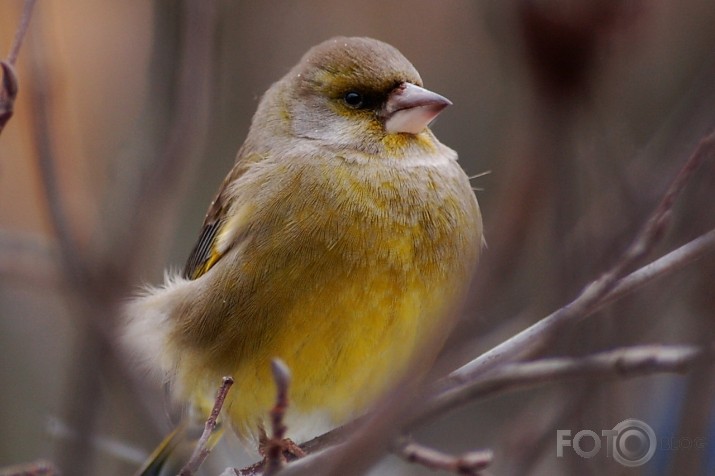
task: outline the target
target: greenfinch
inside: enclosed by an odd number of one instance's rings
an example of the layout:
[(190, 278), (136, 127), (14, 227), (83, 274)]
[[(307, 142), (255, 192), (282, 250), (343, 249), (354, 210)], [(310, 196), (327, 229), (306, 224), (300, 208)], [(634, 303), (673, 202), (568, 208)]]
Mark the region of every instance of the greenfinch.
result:
[(426, 89), (413, 65), (394, 47), (374, 39), (337, 37), (313, 47), (289, 73), (270, 87), (262, 98), (235, 163), (210, 206), (196, 244), (181, 275), (168, 275), (163, 286), (149, 289), (126, 305), (126, 343), (171, 387), (173, 395), (208, 416), (221, 376), (231, 375), (236, 381), (224, 406), (224, 418), (242, 440), (256, 440), (269, 424), (268, 413), (276, 398), (270, 363), (277, 356), (292, 370), (291, 404), (286, 416), (289, 437), (298, 443), (362, 414), (401, 377), (414, 356), (444, 339), (451, 326), (450, 312), (464, 296), (482, 245), (482, 216), (467, 176), (457, 162), (457, 153), (437, 140), (428, 125), (451, 101)]

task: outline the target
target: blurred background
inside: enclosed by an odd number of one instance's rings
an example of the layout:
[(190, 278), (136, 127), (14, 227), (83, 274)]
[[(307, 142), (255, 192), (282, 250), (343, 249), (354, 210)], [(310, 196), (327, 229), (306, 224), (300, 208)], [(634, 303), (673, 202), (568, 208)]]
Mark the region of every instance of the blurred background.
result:
[[(172, 425), (165, 413), (163, 391), (123, 364), (116, 348), (116, 307), (142, 283), (160, 283), (164, 268), (183, 268), (213, 194), (232, 164), (261, 94), (298, 61), (307, 48), (335, 35), (367, 35), (395, 45), (419, 70), (426, 86), (454, 101), (433, 126), (437, 138), (457, 151), (469, 176), (491, 172), (472, 180), (483, 211), (488, 245), (463, 316), (458, 353), (464, 362), (573, 299), (582, 288), (617, 260), (699, 140), (715, 126), (715, 3), (709, 0), (585, 1), (572, 0), (440, 1), (217, 1), (213, 3), (172, 0), (96, 2), (88, 0), (44, 0), (37, 3), (17, 66), (20, 92), (13, 116), (0, 138), (0, 467), (44, 458), (53, 460), (69, 474), (129, 474)], [(452, 453), (483, 447), (495, 449), (494, 474), (715, 474), (715, 373), (710, 365), (685, 375), (644, 377), (625, 381), (569, 381), (481, 400), (414, 433), (418, 441)], [(548, 354), (581, 355), (624, 345), (648, 343), (711, 343), (715, 332), (715, 257), (710, 256), (641, 290), (590, 319), (566, 330)], [(659, 448), (651, 462), (629, 469), (601, 454), (586, 460), (572, 453), (556, 458), (556, 429), (610, 429), (627, 417), (645, 420), (661, 439), (705, 439), (705, 448)], [(651, 259), (715, 227), (715, 168), (713, 158), (705, 162), (674, 209), (673, 224)], [(0, 2), (0, 55), (8, 51), (24, 4), (19, 0)], [(388, 456), (373, 474), (431, 474)], [(211, 457), (217, 469), (228, 465), (220, 453)], [(250, 458), (232, 463), (240, 467), (253, 462)]]

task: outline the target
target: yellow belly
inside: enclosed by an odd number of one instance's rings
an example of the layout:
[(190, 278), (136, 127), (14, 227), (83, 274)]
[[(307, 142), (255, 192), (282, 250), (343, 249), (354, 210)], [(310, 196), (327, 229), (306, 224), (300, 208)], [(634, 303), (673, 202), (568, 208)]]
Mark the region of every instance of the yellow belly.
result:
[(304, 301), (285, 316), (285, 325), (275, 329), (270, 341), (235, 368), (237, 379), (229, 409), (233, 424), (243, 436), (255, 431), (256, 418), (265, 414), (274, 402), (275, 390), (267, 363), (276, 355), (285, 361), (293, 373), (290, 413), (308, 415), (317, 411), (333, 425), (339, 424), (362, 412), (391, 383), (399, 379), (400, 371), (412, 354), (419, 339), (437, 317), (428, 292), (422, 284), (382, 275), (376, 270), (364, 270), (352, 274), (350, 282), (336, 281), (318, 292), (307, 295)]
[[(293, 378), (290, 390), (289, 435), (298, 440), (311, 435), (310, 429), (299, 427), (310, 424), (298, 417), (307, 415), (320, 420), (315, 431), (323, 431), (362, 413), (377, 397), (400, 378), (401, 371), (427, 336), (434, 336), (439, 327), (450, 328), (443, 319), (447, 307), (463, 287), (465, 278), (461, 272), (454, 275), (463, 281), (457, 284), (439, 274), (437, 265), (430, 269), (414, 266), (411, 246), (405, 245), (401, 253), (393, 246), (393, 265), (385, 266), (384, 259), (377, 254), (362, 267), (341, 267), (295, 270), (288, 267), (274, 271), (269, 282), (262, 283), (261, 299), (254, 306), (265, 313), (254, 315), (265, 327), (253, 325), (243, 316), (233, 320), (245, 328), (245, 335), (238, 340), (216, 344), (220, 352), (209, 356), (203, 354), (189, 360), (198, 365), (184, 366), (183, 382), (203, 382), (200, 386), (193, 387), (192, 398), (206, 412), (212, 403), (211, 397), (222, 374), (233, 375), (235, 382), (226, 406), (232, 425), (241, 437), (253, 437), (275, 400), (275, 389), (270, 370), (271, 358), (280, 357), (291, 370)], [(273, 297), (285, 292), (288, 287), (296, 298), (284, 301)], [(395, 261), (404, 262), (405, 266), (394, 266)], [(413, 240), (409, 235), (396, 241)], [(312, 279), (319, 274), (329, 279)], [(331, 267), (331, 261), (328, 256), (325, 267)]]

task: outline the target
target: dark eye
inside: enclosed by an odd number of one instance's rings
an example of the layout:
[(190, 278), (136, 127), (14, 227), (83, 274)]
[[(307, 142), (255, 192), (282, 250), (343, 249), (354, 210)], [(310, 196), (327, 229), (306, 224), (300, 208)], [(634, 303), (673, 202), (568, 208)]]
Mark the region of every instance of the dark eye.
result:
[(348, 91), (344, 96), (344, 100), (347, 105), (353, 108), (360, 108), (363, 104), (364, 100), (362, 94), (354, 91)]

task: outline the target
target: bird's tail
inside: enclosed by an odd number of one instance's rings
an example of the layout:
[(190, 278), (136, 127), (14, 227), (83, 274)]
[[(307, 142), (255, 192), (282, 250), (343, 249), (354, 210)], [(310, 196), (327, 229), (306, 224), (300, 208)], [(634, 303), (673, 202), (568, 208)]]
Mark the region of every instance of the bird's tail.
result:
[(177, 305), (186, 300), (193, 290), (194, 281), (186, 280), (175, 274), (166, 274), (165, 283), (162, 287), (148, 287), (139, 295), (127, 301), (123, 307), (123, 325), (121, 341), (130, 359), (149, 372), (160, 381), (170, 380), (177, 363), (176, 356), (171, 353), (171, 347), (167, 345), (174, 326), (172, 316)]
[[(174, 476), (178, 475), (191, 458), (197, 447), (200, 438), (204, 430), (204, 426), (197, 421), (191, 421), (187, 419), (168, 435), (163, 440), (156, 448), (134, 476)], [(223, 427), (219, 424), (210, 436), (205, 448), (210, 451), (220, 440), (224, 431)]]

